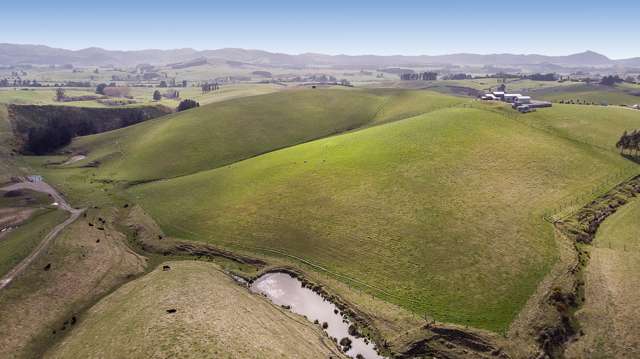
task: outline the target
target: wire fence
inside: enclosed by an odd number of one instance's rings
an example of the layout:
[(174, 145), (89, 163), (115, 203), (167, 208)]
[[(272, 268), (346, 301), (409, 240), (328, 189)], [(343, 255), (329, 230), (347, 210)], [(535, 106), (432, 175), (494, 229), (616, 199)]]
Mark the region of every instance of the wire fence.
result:
[(567, 218), (592, 201), (605, 194), (618, 185), (635, 177), (640, 173), (640, 170), (621, 169), (604, 177), (601, 181), (589, 188), (587, 188), (578, 195), (569, 195), (558, 201), (558, 205), (544, 210), (543, 218), (550, 223), (555, 223)]

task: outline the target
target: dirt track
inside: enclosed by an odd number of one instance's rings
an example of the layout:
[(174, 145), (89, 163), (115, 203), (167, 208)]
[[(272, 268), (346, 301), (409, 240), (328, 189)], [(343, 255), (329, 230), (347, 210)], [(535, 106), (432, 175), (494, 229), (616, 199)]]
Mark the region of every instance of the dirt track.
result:
[(61, 194), (56, 191), (53, 187), (42, 181), (38, 182), (33, 182), (24, 181), (1, 188), (1, 190), (8, 191), (26, 189), (49, 194), (58, 205), (59, 208), (70, 213), (70, 217), (63, 222), (52, 229), (42, 240), (32, 253), (24, 259), (15, 267), (0, 279), (0, 290), (8, 286), (14, 278), (24, 271), (48, 246), (53, 239), (67, 226), (75, 221), (84, 211), (84, 209), (76, 209), (69, 205)]

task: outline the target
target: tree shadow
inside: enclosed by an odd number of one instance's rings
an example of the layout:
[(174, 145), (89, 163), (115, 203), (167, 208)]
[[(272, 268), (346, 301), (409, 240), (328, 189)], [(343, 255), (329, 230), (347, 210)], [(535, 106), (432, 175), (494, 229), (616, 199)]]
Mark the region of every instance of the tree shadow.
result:
[(640, 164), (640, 155), (634, 155), (636, 156), (629, 154), (621, 154), (623, 157), (638, 164)]

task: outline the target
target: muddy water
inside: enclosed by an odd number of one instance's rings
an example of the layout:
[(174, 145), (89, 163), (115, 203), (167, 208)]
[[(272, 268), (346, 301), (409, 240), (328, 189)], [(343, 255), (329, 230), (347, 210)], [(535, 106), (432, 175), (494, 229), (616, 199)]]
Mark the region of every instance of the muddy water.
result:
[(364, 338), (358, 338), (348, 334), (349, 324), (340, 314), (339, 310), (336, 306), (308, 288), (304, 288), (298, 279), (284, 273), (269, 273), (262, 276), (253, 282), (250, 288), (253, 292), (261, 293), (267, 296), (275, 305), (290, 306), (290, 310), (295, 313), (306, 316), (311, 321), (317, 320), (321, 324), (325, 322), (329, 325), (325, 330), (330, 336), (335, 338), (339, 341), (345, 336), (352, 340), (351, 349), (345, 353), (354, 358), (359, 354), (366, 359), (383, 359), (377, 353), (372, 342), (366, 343)]

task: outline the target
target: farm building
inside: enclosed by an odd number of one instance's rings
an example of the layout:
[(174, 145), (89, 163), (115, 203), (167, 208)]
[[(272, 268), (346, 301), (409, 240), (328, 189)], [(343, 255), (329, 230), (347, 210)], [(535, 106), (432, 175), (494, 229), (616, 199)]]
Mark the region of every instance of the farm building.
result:
[(499, 99), (503, 100), (505, 95), (505, 92), (501, 91), (496, 91), (492, 92), (492, 95)]
[(548, 101), (543, 101), (531, 100), (531, 101), (529, 104), (530, 107), (535, 108), (539, 108), (552, 107), (552, 103)]
[(486, 94), (481, 97), (482, 100), (499, 100), (499, 98), (492, 94)]
[(495, 91), (481, 96), (481, 100), (501, 100), (505, 102), (511, 103), (513, 108), (517, 109), (521, 112), (528, 112), (535, 111), (536, 108), (552, 107), (551, 102), (545, 101), (541, 101), (533, 100), (530, 96), (526, 96), (521, 94), (517, 94), (507, 93), (499, 91)]
[(530, 101), (526, 102), (515, 102), (512, 104), (512, 108), (517, 109), (520, 107), (525, 106), (532, 109), (550, 107), (552, 107), (552, 103), (547, 101), (528, 100)]
[(522, 94), (504, 94), (503, 100), (506, 102), (512, 103), (516, 102), (516, 99), (523, 96)]

